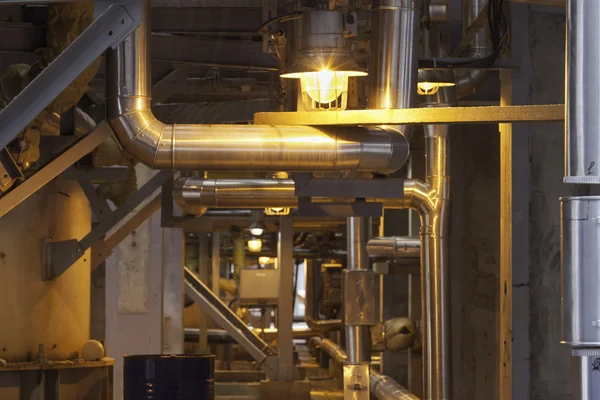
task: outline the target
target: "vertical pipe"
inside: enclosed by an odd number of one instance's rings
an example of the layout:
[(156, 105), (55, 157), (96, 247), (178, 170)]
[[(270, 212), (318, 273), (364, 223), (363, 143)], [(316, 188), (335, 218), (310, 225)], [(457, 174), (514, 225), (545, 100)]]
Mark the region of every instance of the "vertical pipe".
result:
[[(371, 236), (371, 219), (362, 217), (349, 217), (347, 225), (347, 270), (351, 271), (356, 270), (369, 270), (369, 258), (366, 249), (366, 245)], [(370, 346), (369, 327), (365, 325), (357, 326), (350, 325), (345, 322), (346, 342), (346, 350), (349, 364), (360, 364), (370, 362)], [(347, 282), (344, 278), (343, 283)]]
[(372, 6), (373, 13), (372, 18), (371, 55), (369, 71), (369, 86), (368, 109), (376, 109), (410, 108), (415, 105), (417, 85), (419, 31), (421, 0), (374, 0)]
[(567, 11), (567, 53), (566, 106), (567, 104), (565, 147), (565, 175), (564, 182), (569, 183), (596, 184), (600, 183), (600, 112), (600, 97), (597, 93), (600, 89), (600, 76), (597, 72), (600, 55), (598, 44), (600, 40), (600, 27), (598, 23), (600, 16), (600, 3), (596, 0), (569, 0)]
[(432, 213), (422, 215), (421, 235), (423, 243), (421, 256), (422, 264), (422, 292), (425, 296), (423, 303), (424, 329), (425, 333), (424, 368), (425, 399), (445, 400), (452, 398), (451, 377), (451, 363), (448, 274), (448, 246), (449, 224), (449, 179), (448, 171), (449, 149), (448, 143), (449, 125), (425, 125), (427, 181), (434, 191), (435, 207)]
[(279, 372), (278, 380), (283, 381), (292, 381), (294, 377), (293, 342), (293, 272), (294, 268), (293, 257), (293, 229), (291, 216), (281, 216), (280, 220), (278, 240), (279, 283), (279, 298), (277, 312), (278, 341), (279, 355)]

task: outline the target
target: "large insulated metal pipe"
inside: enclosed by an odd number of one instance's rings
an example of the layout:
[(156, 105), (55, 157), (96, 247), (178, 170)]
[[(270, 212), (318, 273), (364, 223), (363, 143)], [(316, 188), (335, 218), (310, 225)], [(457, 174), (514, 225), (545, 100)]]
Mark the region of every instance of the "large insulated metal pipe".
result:
[(419, 258), (421, 249), (421, 241), (419, 237), (378, 237), (376, 238), (372, 238), (368, 241), (366, 249), (369, 256), (374, 257), (401, 258)]
[(209, 125), (165, 124), (156, 119), (150, 108), (151, 85), (149, 40), (150, 36), (149, 1), (143, 0), (145, 5), (141, 25), (115, 49), (107, 51), (107, 119), (122, 147), (152, 169), (195, 170), (296, 171), (357, 171), (387, 174), (399, 169), (407, 159), (409, 149), (407, 139), (396, 130), (390, 128), (234, 125)]
[(600, 2), (596, 0), (569, 0), (567, 10), (567, 30), (566, 95), (565, 148), (565, 183), (571, 183), (596, 184), (600, 183), (600, 112), (600, 74), (598, 74), (598, 66), (600, 62), (600, 27), (598, 23), (600, 16)]
[[(488, 72), (480, 69), (472, 69), (470, 70), (458, 70), (455, 72), (456, 88), (456, 94), (458, 98), (466, 97), (475, 94), (477, 88), (484, 80)], [(474, 58), (483, 58), (489, 56), (493, 51), (493, 47), (489, 27), (486, 25), (480, 28), (470, 45), (468, 52), (468, 56)], [(471, 26), (488, 3), (488, 0), (466, 0), (466, 3), (463, 29), (465, 33)]]
[(587, 197), (573, 197), (561, 198), (561, 246), (562, 318), (562, 343), (572, 346), (575, 400), (589, 400), (598, 398), (600, 394), (600, 326), (600, 304), (598, 300), (598, 288), (600, 284), (600, 270), (597, 265), (600, 258), (600, 231), (599, 227), (600, 207), (600, 197), (591, 196)]
[[(373, 273), (369, 268), (369, 259), (366, 249), (366, 245), (371, 236), (371, 219), (364, 217), (348, 217), (347, 222), (347, 266), (343, 273), (342, 288), (345, 293), (351, 289), (347, 285), (356, 285), (362, 287), (369, 285), (368, 279), (373, 279)], [(375, 316), (362, 314), (364, 304), (372, 299), (351, 299), (360, 304), (358, 306), (351, 304), (344, 304), (344, 307), (361, 312), (352, 321), (344, 320), (346, 336), (347, 363), (352, 365), (370, 363), (370, 347), (369, 320), (375, 320)], [(344, 313), (347, 317), (350, 313), (347, 309)], [(349, 276), (354, 271), (359, 273), (353, 274), (353, 279)], [(345, 299), (349, 300), (350, 296), (343, 295)], [(360, 289), (357, 295), (362, 295)]]
[(371, 55), (369, 70), (369, 86), (368, 109), (384, 109), (407, 108), (415, 106), (417, 92), (418, 52), (421, 0), (373, 0), (372, 7)]
[[(298, 200), (295, 194), (295, 184), (293, 180), (289, 179), (207, 179), (196, 177), (179, 178), (174, 184), (173, 197), (182, 210), (191, 215), (201, 215), (209, 208), (240, 209), (276, 207), (293, 208), (298, 206)], [(433, 192), (430, 186), (417, 180), (408, 179), (403, 182), (404, 197), (394, 199), (372, 198), (364, 199), (368, 202), (379, 202), (389, 209), (396, 209), (413, 208), (423, 213), (434, 206), (430, 196)], [(313, 201), (321, 201), (321, 199), (313, 199)]]

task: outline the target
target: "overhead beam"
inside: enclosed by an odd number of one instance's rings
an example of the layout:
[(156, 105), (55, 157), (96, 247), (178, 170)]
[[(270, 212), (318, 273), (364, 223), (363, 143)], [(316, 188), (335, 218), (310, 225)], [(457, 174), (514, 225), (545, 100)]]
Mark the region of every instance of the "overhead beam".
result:
[(445, 124), (486, 123), (539, 122), (560, 122), (564, 120), (565, 105), (559, 104), (557, 105), (504, 106), (473, 107), (423, 108), (376, 110), (359, 110), (319, 113), (294, 112), (260, 113), (255, 114), (254, 120), (255, 124), (280, 125), (391, 125), (414, 124)]

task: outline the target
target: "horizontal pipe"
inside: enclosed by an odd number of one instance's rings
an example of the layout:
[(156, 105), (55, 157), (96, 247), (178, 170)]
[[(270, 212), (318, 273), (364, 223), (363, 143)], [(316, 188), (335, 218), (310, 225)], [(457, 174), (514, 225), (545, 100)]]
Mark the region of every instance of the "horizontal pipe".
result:
[(107, 50), (107, 120), (122, 148), (152, 169), (241, 171), (336, 172), (358, 172), (388, 174), (397, 170), (405, 163), (409, 152), (408, 141), (400, 132), (392, 128), (380, 127), (321, 127), (299, 126), (167, 124), (158, 120), (151, 111), (150, 50), (148, 43), (150, 34), (149, 0), (144, 0), (142, 22), (136, 31), (115, 48)]
[[(295, 182), (290, 179), (275, 180), (271, 179), (206, 179), (195, 177), (177, 179), (174, 186), (173, 193), (174, 199), (184, 212), (193, 215), (200, 215), (209, 208), (219, 208), (240, 209), (278, 207), (287, 208), (297, 207), (298, 201), (295, 195)], [(382, 202), (385, 208), (393, 209), (398, 208), (415, 208), (421, 213), (426, 213), (434, 207), (430, 197), (431, 189), (427, 184), (416, 180), (405, 180), (403, 185), (404, 197), (392, 199), (372, 198), (366, 198), (366, 202)], [(321, 199), (312, 199), (317, 202)]]
[(371, 367), (370, 374), (370, 385), (372, 393), (380, 400), (419, 400), (419, 398), (413, 394), (406, 388), (388, 376), (381, 374)]
[(406, 258), (419, 258), (421, 249), (421, 241), (419, 237), (379, 237), (375, 238), (372, 238), (368, 241), (366, 249), (369, 257)]
[[(370, 369), (370, 384), (371, 392), (380, 400), (420, 400), (407, 389), (388, 376), (382, 375), (373, 368)], [(316, 337), (312, 340), (318, 345), (321, 350), (327, 354), (339, 364), (345, 364), (347, 357), (347, 353), (331, 340), (324, 338)]]

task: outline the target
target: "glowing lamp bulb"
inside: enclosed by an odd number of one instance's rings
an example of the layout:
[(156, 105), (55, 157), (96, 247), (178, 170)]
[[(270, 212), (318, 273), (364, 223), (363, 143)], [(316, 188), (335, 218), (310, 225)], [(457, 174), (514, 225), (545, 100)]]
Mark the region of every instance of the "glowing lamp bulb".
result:
[(418, 86), (417, 90), (418, 94), (423, 95), (432, 95), (438, 92), (440, 87), (445, 87), (454, 86), (455, 84), (451, 82), (431, 82), (428, 81), (424, 82), (418, 82)]
[(348, 84), (348, 76), (347, 72), (339, 71), (332, 71), (325, 69), (318, 72), (311, 72), (303, 73), (302, 78), (305, 90), (309, 97), (313, 100), (319, 103), (330, 103), (336, 100), (341, 94), (347, 90)]
[(266, 256), (262, 256), (258, 258), (259, 264), (264, 265), (270, 264), (271, 262), (271, 258)]
[(259, 227), (255, 227), (250, 229), (250, 233), (254, 236), (261, 236), (263, 234), (264, 230), (264, 229)]
[(247, 244), (250, 252), (260, 252), (262, 249), (262, 240), (258, 238), (255, 238), (248, 240)]

